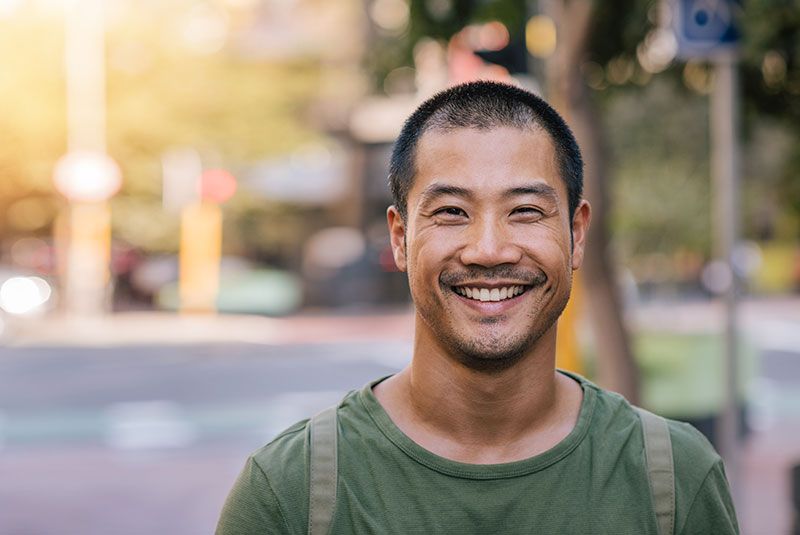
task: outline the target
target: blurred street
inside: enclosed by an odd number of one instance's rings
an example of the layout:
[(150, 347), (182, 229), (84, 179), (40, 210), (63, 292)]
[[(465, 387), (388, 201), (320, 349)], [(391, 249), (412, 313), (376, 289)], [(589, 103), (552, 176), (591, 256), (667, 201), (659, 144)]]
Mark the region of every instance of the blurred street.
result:
[[(94, 336), (86, 336), (91, 324), (48, 322), (11, 326), (16, 334), (0, 354), (0, 535), (40, 535), (172, 533), (190, 535), (211, 532), (227, 491), (248, 454), (290, 424), (338, 400), (345, 391), (401, 369), (411, 352), (411, 315), (399, 309), (393, 313), (330, 317), (267, 318), (238, 316), (186, 317), (149, 313), (117, 314), (94, 326)], [(746, 328), (770, 335), (761, 342), (760, 381), (770, 389), (753, 400), (757, 427), (743, 444), (739, 515), (744, 534), (787, 534), (791, 521), (788, 468), (800, 460), (800, 347), (797, 343), (800, 307), (795, 301), (746, 302), (741, 319)], [(639, 323), (656, 322), (679, 329), (683, 323), (712, 327), (714, 312), (707, 306), (642, 307), (637, 313)]]
[[(0, 350), (0, 532), (4, 535), (173, 533), (190, 535), (211, 532), (225, 496), (247, 455), (288, 425), (338, 400), (346, 391), (401, 368), (411, 351), (409, 342), (395, 339), (411, 332), (408, 315), (378, 317), (382, 332), (370, 334), (375, 318), (274, 320), (285, 334), (294, 329), (294, 338), (279, 345), (269, 344), (271, 319), (234, 317), (184, 319), (164, 314), (145, 314), (109, 319), (114, 326), (96, 330), (96, 337), (62, 330), (58, 322), (38, 324), (39, 339), (26, 338), (23, 345)], [(262, 344), (230, 342), (229, 337), (239, 335), (249, 342), (261, 332)], [(308, 329), (316, 324), (332, 326), (336, 331)], [(201, 345), (205, 333), (218, 341)], [(93, 341), (108, 347), (90, 347)], [(192, 332), (194, 343), (185, 337)]]

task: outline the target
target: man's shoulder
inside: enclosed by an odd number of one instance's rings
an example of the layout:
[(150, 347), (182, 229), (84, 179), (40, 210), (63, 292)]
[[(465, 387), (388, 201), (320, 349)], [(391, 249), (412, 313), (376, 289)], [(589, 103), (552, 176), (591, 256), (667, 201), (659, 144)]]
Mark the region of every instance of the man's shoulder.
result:
[(295, 464), (299, 460), (304, 459), (308, 449), (308, 426), (311, 418), (306, 418), (297, 422), (281, 432), (269, 442), (251, 454), (253, 460), (263, 471), (271, 471), (287, 467), (287, 460), (291, 464)]
[[(309, 427), (313, 417), (309, 417), (295, 423), (281, 432), (265, 445), (251, 454), (253, 460), (265, 473), (277, 475), (289, 471), (307, 468), (310, 452), (310, 438)], [(348, 422), (352, 419), (351, 414), (360, 410), (357, 389), (347, 393), (341, 401), (337, 404), (340, 423), (342, 425), (342, 420)]]
[[(673, 419), (665, 418), (668, 425), (676, 469), (707, 472), (721, 459), (705, 436), (690, 424)], [(578, 376), (585, 392), (589, 389), (593, 391), (594, 399), (594, 413), (593, 424), (602, 427), (603, 432), (623, 429), (633, 431), (636, 436), (641, 436), (642, 428), (640, 417), (635, 406), (631, 404), (620, 394), (602, 389), (590, 381)]]
[(699, 431), (688, 423), (667, 419), (671, 438), (676, 485), (681, 489), (688, 491), (693, 495), (702, 487), (707, 477), (714, 471), (719, 471), (724, 479), (724, 467), (720, 456), (706, 437)]

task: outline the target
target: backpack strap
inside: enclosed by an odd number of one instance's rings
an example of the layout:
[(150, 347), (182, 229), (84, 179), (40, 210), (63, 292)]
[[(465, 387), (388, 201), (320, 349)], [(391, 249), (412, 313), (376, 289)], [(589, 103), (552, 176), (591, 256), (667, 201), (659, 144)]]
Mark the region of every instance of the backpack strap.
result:
[(308, 535), (326, 535), (330, 527), (335, 506), (337, 490), (338, 473), (337, 460), (337, 405), (325, 409), (310, 419), (310, 475), (308, 529)]
[(660, 535), (674, 535), (675, 499), (674, 470), (671, 439), (666, 419), (640, 408), (636, 407), (642, 423), (648, 476)]

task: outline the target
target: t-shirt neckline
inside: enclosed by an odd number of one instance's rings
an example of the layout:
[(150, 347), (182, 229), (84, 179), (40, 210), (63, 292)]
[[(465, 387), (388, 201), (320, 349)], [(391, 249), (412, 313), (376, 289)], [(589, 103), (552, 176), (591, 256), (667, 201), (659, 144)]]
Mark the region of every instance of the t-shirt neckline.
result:
[(546, 451), (527, 459), (505, 463), (483, 465), (459, 462), (442, 457), (424, 448), (415, 442), (396, 426), (374, 395), (373, 387), (388, 377), (388, 376), (366, 384), (358, 394), (369, 415), (386, 438), (407, 455), (419, 463), (435, 471), (457, 477), (473, 479), (499, 479), (523, 476), (543, 469), (559, 461), (571, 453), (582, 441), (587, 433), (594, 410), (596, 395), (595, 389), (591, 387), (591, 383), (579, 375), (557, 370), (578, 381), (583, 391), (583, 397), (577, 422), (571, 432), (560, 442)]

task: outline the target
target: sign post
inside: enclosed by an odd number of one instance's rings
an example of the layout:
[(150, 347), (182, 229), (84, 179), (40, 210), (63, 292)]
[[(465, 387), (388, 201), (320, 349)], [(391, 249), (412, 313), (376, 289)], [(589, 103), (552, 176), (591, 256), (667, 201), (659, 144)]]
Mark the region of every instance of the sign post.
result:
[(686, 59), (705, 59), (713, 63), (714, 81), (711, 97), (710, 123), (712, 178), (714, 202), (713, 209), (714, 254), (718, 265), (723, 266), (720, 292), (724, 307), (724, 324), (723, 345), (725, 354), (724, 381), (725, 402), (715, 433), (720, 452), (726, 464), (726, 470), (735, 498), (738, 490), (740, 473), (739, 462), (739, 353), (737, 345), (737, 275), (733, 260), (738, 234), (737, 212), (740, 165), (738, 156), (740, 151), (739, 142), (738, 46), (739, 35), (736, 24), (738, 4), (735, 0), (673, 0), (673, 27), (678, 45), (678, 57)]
[(222, 242), (222, 210), (219, 204), (230, 198), (236, 190), (236, 180), (228, 171), (217, 169), (204, 172), (197, 180), (197, 192), (200, 200), (184, 207), (181, 214), (181, 224), (179, 266), (179, 287), (180, 313), (214, 314), (217, 310)]
[(65, 14), (65, 66), (67, 103), (68, 152), (55, 164), (54, 177), (55, 188), (69, 200), (67, 222), (68, 239), (64, 283), (65, 311), (80, 316), (94, 316), (103, 314), (107, 310), (111, 232), (110, 208), (107, 201), (119, 190), (122, 180), (120, 168), (106, 153), (105, 122), (105, 34), (103, 0), (75, 0)]
[(70, 201), (67, 227), (68, 239), (64, 285), (65, 289), (65, 311), (80, 316), (100, 316), (106, 311), (110, 276), (109, 270), (111, 234), (111, 218), (108, 199), (116, 193), (122, 183), (122, 174), (116, 163), (106, 154), (93, 151), (72, 151), (57, 161), (54, 173), (55, 187)]

